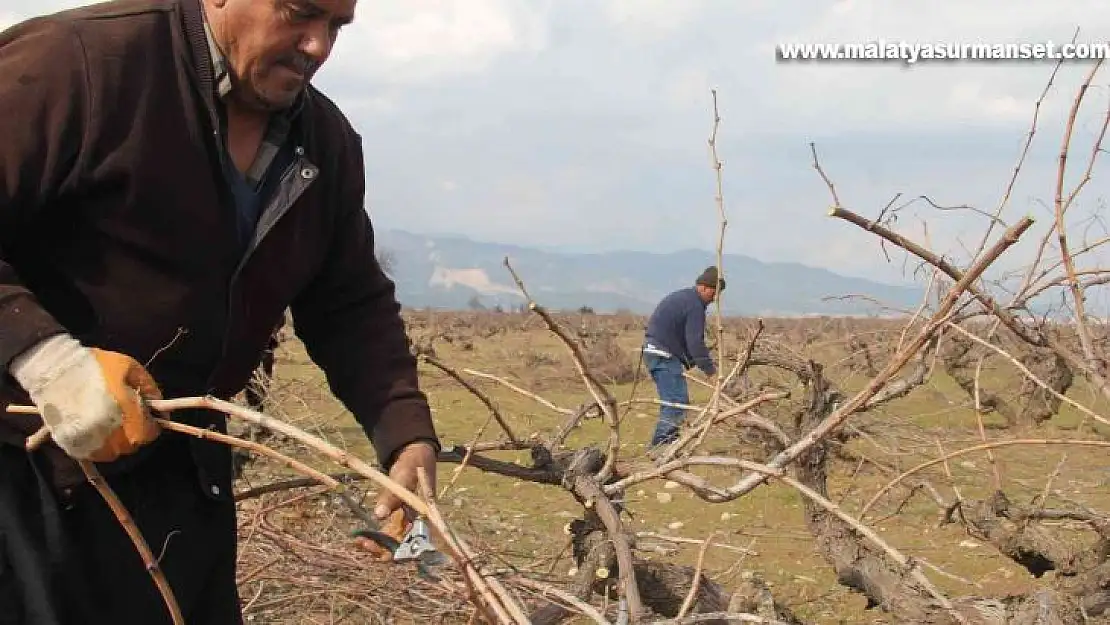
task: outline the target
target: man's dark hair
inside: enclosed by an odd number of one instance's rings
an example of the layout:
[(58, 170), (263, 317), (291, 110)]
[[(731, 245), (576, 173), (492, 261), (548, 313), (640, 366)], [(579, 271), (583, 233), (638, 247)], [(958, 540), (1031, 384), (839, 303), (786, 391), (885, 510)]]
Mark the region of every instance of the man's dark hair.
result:
[(708, 266), (697, 279), (695, 284), (702, 285), (722, 291), (725, 289), (726, 284), (725, 280), (721, 278), (718, 286), (718, 270), (716, 266)]

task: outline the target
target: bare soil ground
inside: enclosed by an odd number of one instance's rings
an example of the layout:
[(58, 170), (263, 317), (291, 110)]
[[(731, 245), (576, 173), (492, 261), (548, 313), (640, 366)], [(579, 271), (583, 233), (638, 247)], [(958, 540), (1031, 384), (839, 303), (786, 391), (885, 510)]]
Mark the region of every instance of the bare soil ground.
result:
[[(361, 524), (333, 493), (313, 487), (282, 490), (241, 500), (240, 590), (251, 623), (467, 622), (472, 612), (462, 596), (438, 583), (420, 578), (412, 564), (379, 562), (355, 548), (348, 533)], [(946, 522), (943, 504), (989, 498), (996, 472), (1011, 502), (1050, 509), (1110, 510), (1110, 465), (1106, 448), (1053, 444), (1024, 444), (971, 452), (925, 469), (881, 497), (863, 519), (885, 542), (921, 563), (923, 573), (947, 596), (1004, 597), (1023, 594), (1059, 573), (1050, 570), (1040, 579), (957, 522)], [(703, 540), (714, 535), (702, 564), (704, 574), (728, 592), (764, 581), (774, 598), (804, 623), (891, 623), (899, 621), (838, 580), (836, 571), (817, 548), (802, 496), (792, 488), (772, 481), (733, 501), (710, 504), (676, 483), (658, 479), (632, 486), (623, 498), (625, 526), (637, 533), (636, 554), (641, 560), (696, 566)], [(990, 440), (1106, 440), (1106, 430), (1067, 403), (1043, 422), (1018, 422), (996, 410), (975, 411), (974, 392), (966, 392), (939, 359), (932, 360), (925, 382), (905, 396), (853, 417), (828, 462), (828, 498), (852, 516), (899, 473), (950, 452)], [(580, 406), (593, 402), (565, 347), (534, 314), (405, 311), (415, 348), (444, 364), (489, 396), (519, 438), (551, 432)], [(576, 570), (566, 525), (582, 516), (583, 508), (566, 489), (443, 462), (438, 469), (438, 501), (449, 525), (479, 551), (485, 564), (572, 591)], [(619, 401), (643, 400), (620, 408), (620, 459), (646, 462), (645, 447), (658, 414), (654, 386), (637, 358), (644, 319), (636, 316), (564, 314), (557, 319), (586, 346), (587, 361)], [(822, 364), (827, 379), (850, 395), (887, 361), (900, 337), (903, 322), (875, 320), (768, 320), (758, 343)], [(358, 423), (329, 393), (322, 372), (308, 360), (302, 345), (291, 336), (280, 345), (267, 414), (285, 419), (370, 461), (375, 458)], [(499, 440), (503, 435), (482, 401), (440, 369), (422, 361), (421, 376), (445, 448)], [(755, 412), (787, 427), (805, 395), (797, 381), (771, 368), (751, 368), (748, 395), (763, 389), (790, 390), (791, 398), (756, 408)], [(763, 461), (760, 444), (748, 429), (729, 421), (714, 428), (701, 447), (703, 454)], [(1020, 404), (1023, 380), (1013, 364), (988, 353), (978, 377), (980, 403), (991, 394)], [(238, 486), (241, 492), (296, 476), (261, 458), (248, 464)], [(590, 417), (568, 436), (567, 450), (595, 443), (603, 448), (609, 431), (600, 418)], [(724, 336), (725, 352), (738, 359), (755, 328), (755, 320), (728, 319)], [(1084, 549), (1096, 543), (1079, 520), (1040, 521), (1047, 531), (1061, 530)], [(1078, 378), (1066, 394), (1102, 415), (1108, 411), (1096, 394)], [(498, 451), (486, 456), (528, 468), (533, 464), (528, 451)], [(705, 405), (711, 392), (695, 371), (690, 382), (693, 404)], [(695, 472), (724, 485), (736, 480), (737, 470), (713, 468)], [(368, 482), (353, 481), (352, 488), (369, 510), (377, 491)], [(339, 470), (285, 442), (269, 440), (331, 473)], [(595, 595), (592, 603), (614, 615), (613, 607)], [(488, 376), (496, 377), (538, 397), (530, 397)]]

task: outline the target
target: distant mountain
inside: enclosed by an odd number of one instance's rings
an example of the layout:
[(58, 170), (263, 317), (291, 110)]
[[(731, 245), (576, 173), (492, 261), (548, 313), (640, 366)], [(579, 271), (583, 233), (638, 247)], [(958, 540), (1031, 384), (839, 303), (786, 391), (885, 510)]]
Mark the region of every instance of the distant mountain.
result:
[[(507, 256), (536, 302), (550, 309), (574, 310), (585, 305), (598, 312), (612, 312), (620, 309), (649, 314), (656, 302), (670, 291), (692, 284), (699, 272), (716, 261), (714, 251), (687, 250), (664, 254), (622, 251), (596, 254), (559, 253), (506, 244), (478, 242), (460, 236), (426, 236), (403, 231), (383, 230), (376, 232), (379, 248), (391, 257), (390, 274), (398, 284), (398, 298), (408, 308), (466, 309), (475, 306), (513, 308), (524, 301), (502, 260)], [(874, 300), (889, 306), (912, 310), (919, 305), (923, 293), (919, 287), (891, 285), (842, 275), (796, 263), (767, 263), (742, 255), (726, 254), (723, 262), (727, 286), (722, 302), (725, 314), (779, 316), (881, 314)], [(870, 302), (844, 295), (863, 295), (874, 299)]]

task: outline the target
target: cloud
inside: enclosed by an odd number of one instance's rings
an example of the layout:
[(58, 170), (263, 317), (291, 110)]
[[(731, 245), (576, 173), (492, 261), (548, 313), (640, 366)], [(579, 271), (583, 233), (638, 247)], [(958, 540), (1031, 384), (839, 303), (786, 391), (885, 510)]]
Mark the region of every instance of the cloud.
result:
[(702, 12), (704, 3), (694, 0), (687, 2), (674, 2), (670, 0), (611, 0), (600, 4), (599, 8), (616, 27), (633, 31), (637, 35), (650, 39), (658, 37), (664, 37), (687, 26), (692, 18)]
[[(936, 0), (925, 5), (866, 0), (747, 0), (364, 0), (316, 82), (342, 106), (365, 139), (368, 207), (378, 227), (461, 234), (482, 240), (587, 250), (713, 248), (717, 239), (716, 182), (706, 143), (712, 123), (710, 89), (717, 88), (722, 119), (718, 139), (728, 223), (725, 249), (771, 261), (795, 260), (854, 275), (896, 280), (912, 275), (912, 264), (880, 247), (875, 236), (827, 215), (830, 193), (811, 165), (811, 141), (846, 207), (873, 218), (891, 201), (892, 226), (962, 263), (978, 243), (1014, 171), (1039, 97), (1054, 67), (1045, 61), (779, 62), (774, 53), (778, 43), (858, 43), (877, 39), (911, 43), (1064, 43), (1080, 25), (1079, 42), (1110, 41), (1110, 5), (1102, 0), (1076, 0), (1056, 4), (1026, 0)], [(1068, 109), (1090, 63), (1066, 62), (1039, 110), (1038, 130), (1002, 218), (1009, 224), (1028, 212), (1038, 218), (1032, 241), (1006, 253), (999, 266), (1015, 267), (1031, 258), (1035, 241), (1050, 227), (1058, 155)], [(1068, 184), (1078, 181), (1110, 100), (1105, 69), (1094, 80), (1076, 127)], [(1108, 190), (1101, 163), (1072, 210), (1073, 237), (1095, 237), (1106, 229), (1090, 221)], [(31, 12), (74, 5), (58, 0), (34, 4), (0, 0), (0, 20), (27, 17)], [(936, 208), (920, 195), (942, 206), (971, 205), (976, 210)]]
[(507, 54), (527, 54), (541, 51), (546, 42), (545, 17), (547, 10), (544, 2), (524, 4), (507, 0), (410, 0), (403, 2), (363, 2), (358, 5), (355, 22), (343, 31), (326, 69), (328, 79), (362, 81), (390, 85), (403, 85), (430, 81), (449, 75), (467, 75), (482, 71), (498, 58)]

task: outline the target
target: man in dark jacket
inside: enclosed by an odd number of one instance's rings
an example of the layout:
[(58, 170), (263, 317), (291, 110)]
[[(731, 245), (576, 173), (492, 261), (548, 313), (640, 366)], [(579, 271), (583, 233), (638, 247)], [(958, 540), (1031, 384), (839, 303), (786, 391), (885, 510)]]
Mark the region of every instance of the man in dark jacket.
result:
[(648, 321), (643, 348), (644, 363), (651, 375), (661, 401), (666, 403), (661, 405), (657, 422), (651, 441), (652, 448), (675, 441), (680, 426), (685, 416), (685, 410), (672, 404), (690, 405), (688, 386), (684, 376), (685, 371), (696, 366), (707, 375), (716, 374), (716, 366), (705, 344), (705, 322), (707, 306), (715, 299), (717, 292), (725, 288), (725, 279), (719, 279), (717, 268), (710, 266), (696, 280), (694, 286), (677, 290), (664, 297), (657, 305)]
[[(49, 625), (170, 622), (162, 600), (130, 541), (74, 461), (95, 460), (156, 554), (190, 625), (228, 625), (242, 622), (235, 582), (236, 528), (229, 448), (159, 429), (136, 397), (233, 396), (244, 388), (286, 307), (311, 358), (325, 371), (330, 388), (364, 428), (381, 464), (396, 481), (415, 489), (418, 467), (433, 477), (439, 444), (391, 283), (375, 259), (374, 234), (363, 204), (365, 183), (361, 139), (335, 104), (308, 83), (355, 12), (355, 0), (116, 0), (26, 21), (0, 33), (0, 378), (0, 622)], [(199, 409), (162, 416), (225, 433), (224, 415)], [(34, 453), (25, 452), (25, 438), (45, 424), (53, 441)], [(401, 505), (392, 495), (382, 495), (374, 512), (383, 520)], [(7, 414), (6, 406), (32, 402), (42, 416)]]

